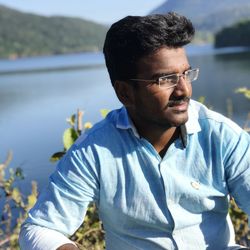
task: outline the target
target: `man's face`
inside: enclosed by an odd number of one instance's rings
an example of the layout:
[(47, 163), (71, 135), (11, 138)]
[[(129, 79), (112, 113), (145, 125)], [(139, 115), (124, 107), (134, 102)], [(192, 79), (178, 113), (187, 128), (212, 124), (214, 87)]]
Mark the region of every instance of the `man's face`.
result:
[[(160, 88), (156, 83), (152, 84), (145, 82), (134, 82), (138, 85), (133, 92), (133, 100), (132, 104), (128, 109), (131, 116), (136, 125), (153, 126), (159, 126), (164, 128), (175, 127), (185, 123), (188, 119), (188, 108), (189, 98), (191, 97), (192, 91), (191, 83), (187, 81), (182, 77), (181, 77), (176, 87), (166, 89)], [(177, 73), (183, 73), (190, 68), (190, 66), (184, 49), (182, 48), (172, 49), (164, 47), (154, 53), (140, 59), (137, 64), (137, 72), (136, 79), (156, 79), (160, 76)]]

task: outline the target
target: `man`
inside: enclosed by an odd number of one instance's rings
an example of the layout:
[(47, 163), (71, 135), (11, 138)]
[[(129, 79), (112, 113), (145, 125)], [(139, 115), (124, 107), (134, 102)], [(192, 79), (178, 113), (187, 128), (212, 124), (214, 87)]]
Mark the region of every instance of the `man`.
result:
[(108, 71), (117, 96), (123, 105), (122, 109), (111, 111), (107, 117), (78, 139), (58, 165), (56, 172), (52, 175), (46, 191), (42, 193), (22, 228), (20, 243), (22, 249), (76, 249), (78, 248), (63, 235), (71, 235), (81, 225), (89, 202), (96, 201), (106, 234), (106, 250), (131, 250), (140, 249), (147, 250), (174, 249), (209, 250), (240, 249), (235, 245), (232, 225), (228, 215), (228, 196), (234, 197), (238, 205), (249, 215), (250, 211), (250, 139), (248, 134), (231, 121), (219, 114), (209, 110), (204, 106), (190, 99), (192, 92), (191, 82), (197, 80), (199, 69), (190, 65), (183, 46), (190, 42), (194, 34), (194, 28), (189, 20), (175, 13), (141, 17), (129, 16), (112, 25), (107, 34), (104, 46), (104, 53)]

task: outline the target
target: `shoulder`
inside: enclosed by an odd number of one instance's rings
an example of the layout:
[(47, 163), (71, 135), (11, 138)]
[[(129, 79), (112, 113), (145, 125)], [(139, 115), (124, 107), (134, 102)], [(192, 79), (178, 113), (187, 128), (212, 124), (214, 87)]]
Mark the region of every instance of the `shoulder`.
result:
[(237, 124), (228, 118), (221, 114), (210, 109), (209, 109), (204, 105), (196, 101), (192, 100), (191, 102), (190, 100), (190, 108), (189, 113), (191, 122), (192, 121), (197, 121), (202, 129), (209, 130), (216, 130), (220, 131), (225, 130), (229, 131), (234, 134), (239, 135), (243, 132), (243, 129)]
[[(245, 152), (248, 147), (249, 150), (250, 142), (250, 137), (248, 133), (241, 128), (241, 127), (231, 120), (219, 113), (211, 110), (202, 104), (195, 101), (191, 101), (190, 104), (189, 115), (189, 119), (187, 123), (187, 131), (194, 136), (191, 137), (197, 142), (203, 146), (203, 148), (209, 148), (215, 155), (215, 152), (220, 152), (226, 155), (230, 156), (237, 148), (237, 152)], [(237, 154), (240, 155), (240, 153)]]
[(107, 116), (102, 120), (98, 122), (91, 128), (87, 130), (76, 140), (75, 145), (76, 147), (83, 146), (84, 144), (88, 144), (99, 142), (105, 140), (106, 140), (111, 137), (110, 136), (114, 134), (117, 129), (116, 122), (120, 115), (121, 117), (122, 109), (116, 109), (118, 110), (113, 110), (109, 112)]

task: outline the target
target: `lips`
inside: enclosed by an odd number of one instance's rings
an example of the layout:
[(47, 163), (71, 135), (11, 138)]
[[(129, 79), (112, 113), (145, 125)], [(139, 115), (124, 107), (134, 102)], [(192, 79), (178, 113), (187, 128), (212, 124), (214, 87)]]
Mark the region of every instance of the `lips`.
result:
[(188, 102), (180, 102), (180, 103), (173, 105), (171, 108), (176, 111), (181, 112), (187, 111), (188, 107)]
[(169, 101), (167, 106), (174, 109), (175, 110), (182, 111), (186, 111), (188, 107), (188, 105), (190, 98), (188, 97), (183, 98), (178, 100), (171, 100)]

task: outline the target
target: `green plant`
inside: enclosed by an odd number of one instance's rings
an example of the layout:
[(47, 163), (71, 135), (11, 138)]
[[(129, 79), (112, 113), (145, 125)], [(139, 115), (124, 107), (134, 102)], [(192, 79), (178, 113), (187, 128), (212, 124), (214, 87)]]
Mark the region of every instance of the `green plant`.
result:
[[(245, 97), (246, 98), (250, 100), (250, 89), (246, 88), (247, 87), (243, 87), (241, 88), (237, 88), (235, 91), (235, 93), (239, 93), (244, 95)], [(246, 121), (244, 125), (243, 124), (243, 129), (249, 133), (250, 131), (250, 111), (247, 115)]]
[(232, 222), (234, 226), (235, 234), (235, 238), (236, 242), (240, 244), (245, 246), (249, 246), (250, 240), (250, 232), (248, 226), (248, 217), (236, 204), (233, 198), (230, 202), (230, 207), (229, 212)]
[(247, 99), (250, 99), (250, 89), (246, 88), (247, 87), (243, 87), (241, 88), (237, 88), (235, 91), (235, 93), (240, 93), (244, 95)]
[(26, 196), (23, 195), (17, 185), (18, 180), (23, 180), (22, 168), (18, 168), (14, 169), (10, 167), (7, 175), (6, 171), (12, 159), (12, 153), (9, 151), (6, 161), (0, 164), (0, 204), (4, 204), (1, 208), (0, 231), (0, 249), (6, 249), (4, 250), (15, 249), (19, 249), (18, 244), (18, 237), (20, 230), (21, 225), (27, 215), (27, 213), (31, 207), (35, 204), (37, 196), (37, 186), (35, 182), (32, 182), (32, 190), (30, 195)]
[(96, 206), (92, 203), (88, 208), (84, 221), (84, 222), (81, 226), (73, 236), (71, 236), (71, 240), (72, 240), (77, 244), (79, 249), (84, 250), (101, 250), (105, 248), (104, 233), (105, 235), (102, 225), (101, 221), (99, 219)]
[[(82, 119), (84, 112), (80, 110), (78, 110), (76, 116), (75, 114), (71, 115), (71, 117), (66, 119), (67, 123), (71, 126), (65, 130), (63, 134), (63, 143), (64, 147), (62, 151), (57, 152), (52, 155), (50, 159), (51, 162), (55, 162), (59, 160), (67, 151), (73, 144), (78, 137), (85, 131), (91, 128), (92, 124), (89, 122), (84, 123), (84, 126), (82, 123)], [(110, 112), (106, 109), (101, 109), (101, 113), (102, 117), (104, 117)]]

